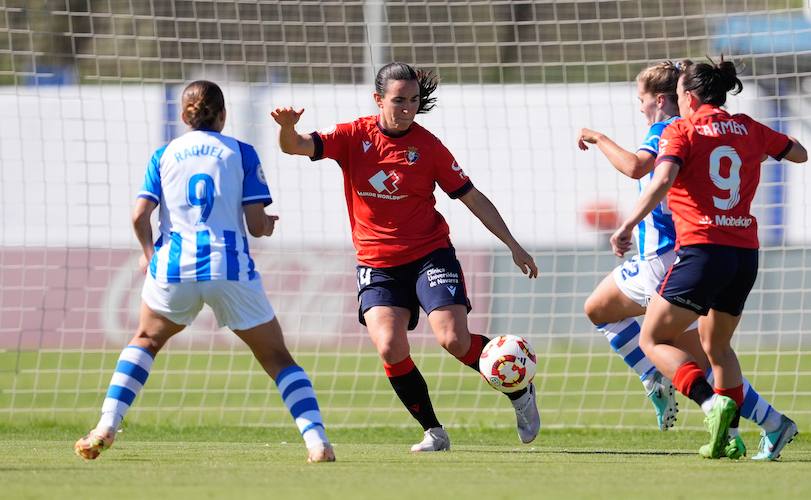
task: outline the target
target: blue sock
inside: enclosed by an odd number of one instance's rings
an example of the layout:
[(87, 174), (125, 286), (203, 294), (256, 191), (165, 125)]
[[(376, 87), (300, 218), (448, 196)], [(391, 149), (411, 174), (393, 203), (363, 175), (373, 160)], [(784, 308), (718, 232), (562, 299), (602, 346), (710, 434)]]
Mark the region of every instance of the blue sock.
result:
[(644, 382), (658, 371), (653, 364), (645, 355), (639, 345), (640, 325), (634, 318), (628, 318), (619, 322), (596, 325), (597, 329), (607, 338), (613, 350), (622, 357), (625, 363), (637, 373), (640, 379)]
[(291, 414), (305, 442), (307, 448), (328, 443), (317, 400), (311, 382), (303, 369), (295, 364), (283, 369), (277, 376), (275, 381), (284, 402)]
[[(753, 388), (748, 380), (744, 376), (743, 383), (744, 401), (740, 409), (741, 417), (745, 418), (755, 423), (768, 433), (773, 432), (779, 428), (782, 414), (773, 408), (770, 403), (766, 400)], [(714, 379), (712, 370), (710, 367), (706, 373), (706, 377), (709, 383), (713, 385)]]
[(96, 429), (116, 431), (138, 393), (146, 382), (154, 360), (152, 353), (143, 348), (135, 346), (127, 346), (121, 353), (102, 406), (102, 415)]

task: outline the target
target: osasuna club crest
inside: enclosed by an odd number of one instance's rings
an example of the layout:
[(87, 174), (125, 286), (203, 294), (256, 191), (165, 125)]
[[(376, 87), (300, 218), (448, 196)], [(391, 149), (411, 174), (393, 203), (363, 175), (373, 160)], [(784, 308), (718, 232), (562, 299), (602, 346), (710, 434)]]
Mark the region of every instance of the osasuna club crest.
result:
[(409, 165), (413, 165), (414, 164), (418, 161), (419, 157), (419, 153), (417, 148), (415, 147), (409, 147), (407, 151), (406, 152), (406, 160)]

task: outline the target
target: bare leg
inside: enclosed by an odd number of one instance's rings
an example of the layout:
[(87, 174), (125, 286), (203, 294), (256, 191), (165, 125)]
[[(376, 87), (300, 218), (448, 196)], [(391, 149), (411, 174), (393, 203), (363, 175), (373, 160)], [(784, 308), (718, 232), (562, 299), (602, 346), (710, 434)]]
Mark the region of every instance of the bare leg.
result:
[(629, 298), (618, 288), (612, 274), (608, 274), (595, 289), (585, 302), (584, 307), (585, 312), (593, 324), (614, 323), (628, 318), (635, 317), (645, 314), (645, 308)]
[(280, 370), (296, 364), (285, 345), (281, 327), (277, 318), (275, 318), (269, 322), (246, 330), (234, 330), (234, 333), (248, 345), (257, 360), (270, 377), (275, 380)]
[(723, 389), (738, 387), (743, 384), (741, 369), (736, 355), (731, 346), (731, 338), (739, 322), (741, 317), (717, 311), (711, 309), (707, 317), (702, 321), (699, 331), (702, 345), (712, 366), (716, 387)]
[(645, 353), (653, 362), (658, 370), (664, 375), (672, 380), (680, 366), (687, 362), (696, 361), (690, 353), (677, 346), (677, 340), (683, 333), (688, 326), (698, 318), (698, 314), (686, 309), (671, 304), (658, 295), (654, 295), (651, 299), (640, 335), (640, 345)]

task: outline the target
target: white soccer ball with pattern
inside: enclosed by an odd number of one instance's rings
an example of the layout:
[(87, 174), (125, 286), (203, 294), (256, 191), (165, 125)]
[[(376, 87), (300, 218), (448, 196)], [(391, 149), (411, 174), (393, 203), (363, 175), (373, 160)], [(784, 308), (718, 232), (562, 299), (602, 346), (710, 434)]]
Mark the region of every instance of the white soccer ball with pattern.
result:
[(481, 374), (493, 388), (505, 393), (516, 392), (527, 387), (532, 381), (536, 373), (536, 355), (530, 343), (524, 338), (513, 335), (502, 335), (490, 340), (483, 350), (479, 360), (479, 369)]

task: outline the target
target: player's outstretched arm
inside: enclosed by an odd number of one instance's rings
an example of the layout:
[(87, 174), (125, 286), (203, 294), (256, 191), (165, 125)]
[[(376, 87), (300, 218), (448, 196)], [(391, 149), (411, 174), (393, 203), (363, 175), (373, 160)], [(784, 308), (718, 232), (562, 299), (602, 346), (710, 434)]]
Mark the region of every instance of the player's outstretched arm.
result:
[(580, 132), (578, 139), (578, 147), (584, 151), (589, 149), (587, 144), (595, 144), (618, 171), (631, 178), (638, 179), (649, 173), (654, 167), (655, 156), (645, 151), (638, 151), (635, 153), (628, 151), (618, 145), (606, 135), (584, 127)]
[(669, 161), (663, 161), (656, 168), (651, 182), (642, 193), (632, 213), (623, 223), (611, 237), (610, 240), (614, 254), (621, 258), (631, 248), (632, 232), (634, 227), (661, 202), (674, 182), (679, 171), (679, 167), (676, 163)]
[(285, 107), (281, 108), (277, 108), (270, 114), (280, 126), (279, 140), (280, 148), (283, 152), (293, 155), (303, 155), (311, 157), (315, 154), (315, 147), (313, 139), (310, 135), (299, 134), (294, 128), (304, 110), (303, 108), (298, 111), (291, 107)]
[(808, 154), (806, 150), (802, 144), (798, 140), (793, 137), (788, 137), (793, 143), (791, 148), (784, 158), (795, 163), (805, 163), (808, 159)]
[(132, 216), (132, 222), (134, 231), (143, 252), (139, 260), (139, 266), (142, 273), (145, 273), (148, 265), (151, 260), (154, 253), (154, 244), (151, 220), (151, 214), (157, 206), (155, 202), (146, 198), (138, 198)]
[(264, 212), (264, 205), (261, 203), (252, 203), (243, 206), (243, 211), (245, 215), (246, 225), (250, 234), (255, 237), (271, 236), (275, 228), (275, 224), (279, 217), (275, 215), (269, 215)]
[(488, 198), (474, 187), (459, 198), (468, 208), (483, 224), (489, 231), (507, 245), (511, 252), (514, 263), (521, 269), (522, 273), (531, 278), (536, 278), (538, 274), (538, 269), (534, 260), (513, 237), (497, 209)]

